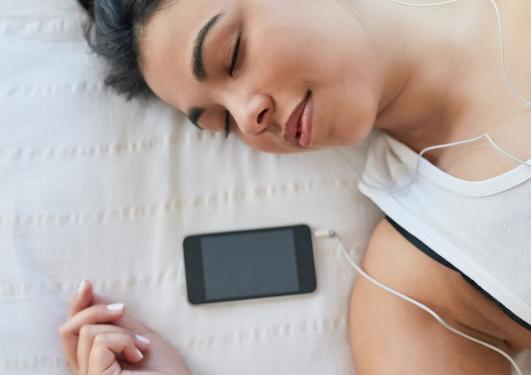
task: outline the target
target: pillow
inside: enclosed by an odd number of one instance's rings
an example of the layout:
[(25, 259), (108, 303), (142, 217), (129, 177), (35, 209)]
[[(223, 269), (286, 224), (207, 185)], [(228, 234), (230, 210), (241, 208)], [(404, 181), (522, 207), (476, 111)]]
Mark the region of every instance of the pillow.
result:
[[(187, 303), (182, 254), (182, 238), (191, 233), (305, 223), (315, 228), (332, 228), (340, 233), (354, 258), (360, 259), (369, 237), (381, 214), (357, 189), (357, 181), (346, 162), (332, 150), (285, 156), (257, 153), (241, 143), (237, 138), (196, 130), (184, 117), (157, 100), (136, 100), (129, 102), (107, 91), (102, 85), (103, 67), (84, 42), (80, 26), (84, 16), (74, 0), (29, 0), (0, 4), (0, 218), (0, 375), (69, 374), (56, 330), (66, 317), (67, 307), (81, 280), (90, 278), (98, 293), (125, 304), (132, 315), (161, 333), (181, 352), (194, 374), (271, 374), (340, 375), (353, 374), (347, 331), (348, 300), (355, 274), (333, 241), (322, 239), (314, 241), (318, 287), (314, 294), (195, 306)], [(364, 163), (365, 147), (342, 149), (352, 166), (359, 170)]]
[[(307, 223), (314, 228), (332, 228), (341, 233), (355, 257), (359, 257), (380, 214), (374, 206), (357, 191), (357, 181), (344, 161), (333, 150), (282, 156), (254, 152), (237, 139), (195, 129), (183, 116), (157, 100), (135, 100), (127, 102), (102, 87), (103, 66), (90, 52), (81, 34), (82, 13), (75, 1), (24, 1), (1, 5), (0, 30), (0, 200), (0, 374), (69, 374), (56, 331), (65, 318), (68, 305), (82, 279), (93, 280), (96, 292), (124, 304), (132, 315), (163, 334), (183, 355), (194, 374), (353, 374), (347, 331), (347, 307), (354, 274), (332, 240), (316, 240), (315, 249), (318, 289), (314, 294), (195, 306), (187, 303), (181, 240), (190, 233)], [(343, 150), (353, 165), (359, 168), (364, 160), (363, 148)]]

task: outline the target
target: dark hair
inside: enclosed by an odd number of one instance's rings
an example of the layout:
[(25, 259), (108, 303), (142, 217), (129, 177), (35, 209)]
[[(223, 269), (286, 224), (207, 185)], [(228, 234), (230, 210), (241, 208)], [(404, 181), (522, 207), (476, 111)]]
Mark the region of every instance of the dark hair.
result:
[(126, 95), (128, 100), (139, 95), (147, 95), (152, 94), (141, 73), (139, 59), (139, 39), (141, 27), (159, 6), (162, 0), (78, 0), (81, 5), (88, 12), (89, 18), (84, 27), (85, 37), (91, 48), (108, 63), (108, 72), (105, 78), (105, 85), (112, 88), (117, 93)]

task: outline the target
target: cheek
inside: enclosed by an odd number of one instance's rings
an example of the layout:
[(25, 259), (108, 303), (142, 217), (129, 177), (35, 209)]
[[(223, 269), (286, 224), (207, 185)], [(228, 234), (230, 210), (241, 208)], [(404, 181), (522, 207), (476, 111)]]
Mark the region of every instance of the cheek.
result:
[(265, 10), (259, 17), (253, 16), (246, 27), (249, 37), (248, 51), (249, 55), (249, 73), (258, 73), (267, 86), (280, 92), (284, 92), (291, 89), (296, 89), (297, 94), (302, 83), (312, 81), (317, 73), (321, 73), (323, 52), (316, 53), (315, 44), (326, 45), (323, 40), (316, 40), (322, 37), (298, 18), (286, 15), (284, 8), (284, 14), (276, 14), (280, 11), (273, 5), (270, 6), (264, 6)]
[(371, 96), (372, 92), (360, 90), (353, 95), (339, 99), (344, 102), (344, 105), (339, 105), (336, 112), (337, 114), (336, 131), (334, 135), (338, 144), (342, 146), (350, 146), (358, 144), (365, 140), (373, 128), (377, 111), (377, 101)]
[(277, 154), (281, 154), (297, 152), (297, 148), (283, 143), (276, 139), (274, 135), (269, 133), (265, 133), (260, 135), (246, 135), (238, 132), (237, 136), (248, 146), (255, 150), (262, 152)]
[(255, 150), (266, 152), (275, 152), (278, 147), (278, 143), (271, 141), (270, 137), (262, 136), (250, 135), (238, 133), (238, 137), (248, 146)]

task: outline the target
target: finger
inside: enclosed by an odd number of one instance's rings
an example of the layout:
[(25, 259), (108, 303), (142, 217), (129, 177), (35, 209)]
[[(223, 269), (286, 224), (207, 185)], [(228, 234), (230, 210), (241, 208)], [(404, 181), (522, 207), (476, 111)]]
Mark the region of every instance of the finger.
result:
[(79, 286), (78, 290), (76, 295), (72, 301), (68, 311), (68, 318), (72, 317), (79, 312), (88, 307), (92, 304), (92, 300), (93, 294), (92, 284), (87, 280), (83, 280)]
[(112, 333), (126, 335), (130, 336), (136, 347), (145, 352), (149, 346), (149, 342), (146, 342), (142, 336), (138, 336), (123, 328), (113, 325), (85, 325), (80, 329), (77, 353), (80, 374), (86, 374), (88, 370), (88, 364), (90, 353), (94, 343), (95, 337), (102, 334), (108, 334)]
[(93, 305), (79, 312), (66, 322), (62, 326), (64, 333), (78, 335), (82, 326), (89, 324), (94, 324), (111, 323), (119, 319), (123, 316), (125, 307), (123, 303), (115, 303), (117, 304), (103, 305)]
[[(89, 306), (92, 301), (92, 284), (84, 279), (79, 286), (76, 294), (69, 307), (67, 315), (69, 319), (78, 312)], [(61, 337), (61, 341), (68, 363), (73, 369), (77, 369), (77, 362), (73, 354), (75, 351), (77, 341), (75, 337), (69, 336), (64, 336), (61, 332), (62, 328), (60, 326), (59, 331), (59, 336)]]
[[(125, 313), (119, 321), (114, 323), (115, 324), (138, 334), (143, 335), (148, 337), (153, 334), (153, 330), (148, 327), (134, 318), (129, 314)], [(94, 293), (93, 299), (93, 303), (104, 304), (108, 303), (110, 301)]]
[(59, 329), (59, 334), (62, 347), (70, 366), (75, 370), (78, 370), (77, 350), (78, 338), (79, 332), (82, 326), (90, 324), (109, 323), (120, 319), (124, 312), (124, 304), (116, 304), (107, 306), (101, 305), (94, 305), (79, 312), (63, 324)]
[(141, 361), (144, 357), (135, 345), (135, 340), (129, 334), (113, 333), (104, 333), (96, 336), (89, 356), (88, 375), (100, 375), (107, 371), (118, 363), (116, 358), (118, 354), (122, 353), (127, 361), (133, 363)]

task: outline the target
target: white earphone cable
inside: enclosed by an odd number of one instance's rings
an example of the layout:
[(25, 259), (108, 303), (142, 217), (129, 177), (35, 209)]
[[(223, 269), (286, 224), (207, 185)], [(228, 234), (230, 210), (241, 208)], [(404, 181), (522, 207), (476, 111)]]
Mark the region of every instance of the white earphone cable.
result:
[(388, 0), (390, 1), (397, 4), (406, 6), (415, 7), (430, 7), (446, 5), (454, 3), (461, 1), (462, 0), (450, 0), (437, 2), (424, 4), (422, 3), (413, 3), (405, 2), (397, 0)]

